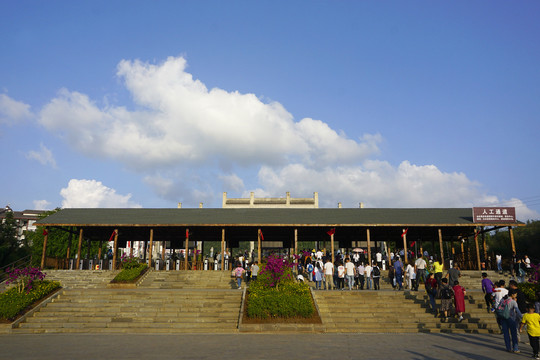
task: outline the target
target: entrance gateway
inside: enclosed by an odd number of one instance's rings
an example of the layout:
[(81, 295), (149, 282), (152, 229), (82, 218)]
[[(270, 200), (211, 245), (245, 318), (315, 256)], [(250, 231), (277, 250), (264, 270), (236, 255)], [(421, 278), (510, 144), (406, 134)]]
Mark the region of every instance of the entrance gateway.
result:
[[(395, 247), (407, 250), (414, 243), (421, 251), (423, 243), (428, 242), (439, 245), (440, 254), (436, 254), (444, 261), (453, 255), (442, 245), (474, 240), (475, 253), (471, 256), (473, 268), (481, 269), (481, 256), (487, 258), (484, 233), (505, 227), (509, 229), (511, 250), (516, 252), (512, 228), (526, 225), (515, 218), (515, 208), (502, 207), (458, 208), (318, 208), (318, 198), (315, 194), (313, 203), (303, 208), (274, 206), (264, 207), (187, 208), (147, 209), (75, 208), (62, 210), (36, 222), (37, 226), (58, 228), (78, 236), (77, 259), (81, 259), (82, 241), (93, 242), (115, 241), (111, 269), (117, 266), (118, 248), (127, 248), (128, 243), (142, 242), (144, 249), (153, 249), (157, 242), (162, 243), (162, 261), (165, 256), (165, 243), (173, 249), (181, 249), (188, 255), (189, 249), (195, 247), (196, 242), (219, 242), (221, 247), (215, 251), (221, 254), (219, 269), (230, 269), (231, 263), (226, 266), (227, 248), (237, 248), (240, 241), (257, 242), (257, 259), (261, 259), (262, 251), (266, 246), (273, 247), (277, 244), (298, 254), (298, 242), (311, 241), (321, 244), (325, 243), (333, 258), (337, 248), (354, 248), (359, 241), (367, 245), (367, 261), (373, 260), (372, 248), (374, 244), (385, 242), (395, 243)], [(44, 267), (48, 235), (45, 235), (41, 266)], [(190, 265), (186, 260), (174, 268), (188, 269)], [(294, 200), (287, 195), (286, 203), (293, 204)], [(147, 259), (151, 265), (151, 256)]]

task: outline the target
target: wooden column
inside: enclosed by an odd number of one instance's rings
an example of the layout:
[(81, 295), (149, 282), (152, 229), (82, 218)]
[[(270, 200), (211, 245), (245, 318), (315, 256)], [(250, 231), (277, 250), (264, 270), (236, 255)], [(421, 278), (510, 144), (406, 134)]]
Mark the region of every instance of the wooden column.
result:
[(190, 229), (186, 228), (185, 246), (185, 263), (184, 270), (188, 270), (188, 260), (189, 242), (189, 230)]
[(444, 266), (444, 255), (442, 237), (442, 231), (439, 227), (438, 232), (439, 239), (440, 253), (440, 261)]
[(332, 263), (336, 262), (335, 261), (334, 248), (334, 233), (332, 233), (331, 236), (331, 255)]
[(143, 261), (147, 261), (147, 253), (148, 245), (146, 240), (144, 241), (143, 242)]
[[(224, 265), (225, 245), (225, 230), (226, 229), (222, 228), (221, 249), (221, 270), (226, 270), (224, 269)], [(260, 263), (260, 260), (259, 261)]]
[(114, 239), (114, 243), (113, 262), (113, 269), (116, 269), (117, 265), (116, 266), (118, 248), (118, 229), (115, 229), (114, 232), (115, 232)]
[(44, 234), (44, 238), (42, 254), (41, 263), (41, 269), (43, 269), (45, 265), (46, 251), (47, 247), (48, 235), (48, 228), (45, 228)]
[[(153, 238), (154, 234), (153, 229), (150, 229), (150, 235), (148, 249), (148, 266), (151, 270), (152, 266), (152, 260), (153, 242)], [(146, 255), (146, 252), (145, 253)]]
[(78, 269), (79, 268), (79, 264), (81, 259), (81, 251), (83, 236), (83, 228), (80, 228), (79, 233), (79, 238), (77, 256), (77, 260), (76, 269)]
[(406, 233), (407, 229), (403, 229), (402, 236), (403, 240), (404, 254), (404, 263), (407, 263), (408, 261), (407, 241), (406, 238), (407, 234)]
[(166, 241), (162, 241), (162, 260), (165, 261), (166, 247)]
[[(297, 255), (298, 253), (298, 231), (296, 227), (294, 230), (294, 255)], [(295, 267), (296, 270), (297, 268), (297, 263), (296, 256), (294, 261)]]
[(258, 260), (260, 265), (262, 262), (261, 253), (262, 255), (261, 248), (262, 250), (261, 237), (261, 229), (259, 228), (257, 233), (258, 249)]
[(134, 242), (132, 241), (130, 241), (130, 256), (133, 257), (134, 249)]
[(483, 231), (483, 227), (481, 228), (482, 232), (481, 234), (482, 238), (483, 247), (484, 255), (484, 260), (486, 263), (486, 270), (487, 268), (488, 259), (487, 250), (487, 246), (485, 237), (485, 233)]
[[(101, 239), (99, 242), (98, 256), (98, 260), (100, 260), (102, 255), (102, 248), (103, 242)], [(100, 270), (102, 270), (101, 268)]]
[[(511, 244), (512, 248), (512, 252), (515, 253), (516, 253), (515, 243), (514, 238), (513, 230), (511, 226), (508, 227), (508, 228), (510, 236)], [(514, 265), (513, 263), (512, 266)]]
[(481, 266), (480, 255), (480, 251), (478, 241), (478, 236), (479, 234), (477, 228), (474, 229), (475, 237), (474, 235), (475, 240), (476, 252), (477, 258), (477, 262), (478, 270), (482, 271)]
[(368, 254), (368, 263), (371, 267), (372, 262), (371, 261), (371, 246), (370, 233), (370, 229), (366, 227), (367, 246)]
[(66, 259), (69, 259), (70, 255), (71, 246), (72, 242), (73, 233), (70, 228), (70, 231), (68, 239), (68, 244), (67, 248)]

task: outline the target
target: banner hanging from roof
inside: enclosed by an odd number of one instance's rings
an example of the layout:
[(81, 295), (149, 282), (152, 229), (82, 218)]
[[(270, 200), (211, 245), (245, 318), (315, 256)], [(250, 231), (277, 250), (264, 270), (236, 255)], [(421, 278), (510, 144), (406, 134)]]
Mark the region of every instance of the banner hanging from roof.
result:
[(473, 223), (480, 223), (484, 222), (495, 223), (499, 222), (502, 223), (516, 222), (515, 207), (473, 207)]

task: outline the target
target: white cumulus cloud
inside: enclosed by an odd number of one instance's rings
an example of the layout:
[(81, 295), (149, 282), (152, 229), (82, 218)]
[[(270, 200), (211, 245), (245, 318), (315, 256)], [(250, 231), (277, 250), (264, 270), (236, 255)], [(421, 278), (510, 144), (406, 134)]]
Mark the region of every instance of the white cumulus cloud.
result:
[[(253, 94), (214, 88), (210, 89), (186, 71), (187, 63), (183, 57), (171, 57), (159, 64), (125, 60), (118, 63), (117, 74), (133, 99), (131, 106), (109, 104), (101, 105), (83, 93), (64, 89), (41, 110), (38, 120), (40, 124), (66, 141), (84, 155), (120, 161), (126, 168), (142, 174), (144, 183), (160, 197), (175, 202), (220, 204), (222, 190), (245, 196), (252, 190), (259, 196), (283, 196), (287, 190), (295, 197), (311, 196), (317, 190), (321, 207), (334, 207), (341, 201), (344, 206), (355, 207), (361, 202), (370, 207), (466, 207), (499, 203), (499, 198), (485, 193), (481, 185), (460, 172), (442, 172), (436, 165), (412, 164), (404, 159), (397, 167), (385, 161), (374, 160), (383, 137), (379, 134), (365, 134), (356, 139), (349, 138), (344, 131), (333, 129), (329, 123), (311, 118), (296, 119), (278, 101), (265, 102)], [(95, 180), (72, 180), (67, 188), (62, 190), (65, 207), (93, 206), (114, 207), (138, 206), (130, 200), (131, 195), (120, 195)], [(524, 206), (517, 213), (538, 218), (538, 214)]]
[[(405, 161), (395, 167), (384, 161), (368, 161), (361, 165), (328, 167), (318, 169), (306, 167), (302, 164), (291, 164), (277, 170), (266, 166), (261, 168), (258, 175), (260, 184), (271, 194), (282, 194), (289, 190), (296, 196), (310, 196), (314, 189), (319, 191), (319, 202), (321, 207), (336, 207), (339, 201), (345, 207), (358, 207), (361, 201), (366, 207), (393, 207), (397, 208), (410, 207), (453, 207), (500, 206), (501, 201), (495, 196), (486, 194), (478, 183), (469, 179), (465, 174), (443, 172), (434, 165), (417, 166)], [(523, 203), (515, 203), (518, 217), (523, 220), (540, 218), (539, 214), (528, 208)]]
[(62, 204), (62, 208), (139, 208), (141, 206), (131, 200), (131, 194), (125, 195), (121, 195), (116, 192), (116, 190), (110, 188), (95, 180), (75, 179), (71, 179), (66, 188), (61, 189), (60, 194), (63, 198)]
[(128, 111), (125, 107), (115, 106), (100, 107), (84, 94), (64, 89), (42, 109), (39, 120), (48, 130), (60, 132), (73, 146), (86, 154), (118, 159), (134, 169), (165, 168), (174, 164), (185, 164), (201, 166), (218, 161), (224, 164), (236, 164), (247, 166), (262, 164), (273, 165), (283, 165), (295, 159), (307, 162), (322, 164), (338, 161), (342, 163), (353, 163), (378, 151), (379, 135), (368, 135), (361, 139), (353, 140), (338, 132), (322, 121), (306, 118), (296, 122), (291, 114), (278, 102), (265, 103), (253, 94), (247, 94), (215, 88), (210, 89), (186, 71), (186, 61), (183, 57), (171, 58), (157, 65), (135, 61), (120, 61), (117, 73), (133, 97), (138, 110)]
[(45, 165), (49, 165), (53, 167), (54, 168), (56, 168), (56, 162), (52, 153), (47, 147), (42, 144), (40, 144), (40, 150), (38, 151), (33, 150), (28, 152), (25, 156), (29, 159), (38, 161), (40, 164)]
[(13, 124), (18, 123), (21, 121), (29, 119), (34, 116), (30, 110), (30, 105), (15, 100), (4, 94), (0, 94), (0, 124)]

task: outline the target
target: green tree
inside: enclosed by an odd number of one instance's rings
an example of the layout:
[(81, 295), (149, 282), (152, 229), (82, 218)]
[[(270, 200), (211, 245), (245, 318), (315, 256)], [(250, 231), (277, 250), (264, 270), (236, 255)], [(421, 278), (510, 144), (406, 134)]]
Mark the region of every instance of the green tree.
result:
[[(525, 226), (513, 228), (515, 246), (518, 256), (527, 255), (536, 262), (540, 262), (540, 220), (533, 221), (529, 220)], [(489, 247), (489, 251), (498, 252), (504, 257), (509, 258), (512, 254), (510, 235), (507, 228), (497, 230), (494, 234), (489, 234), (486, 240)]]
[(15, 219), (14, 219), (12, 211), (7, 211), (4, 220), (0, 225), (0, 267), (3, 267), (29, 254), (28, 246), (26, 246), (26, 242), (20, 242), (17, 238), (17, 228)]
[[(75, 228), (57, 228), (53, 227), (47, 229), (48, 236), (46, 254), (47, 257), (61, 258), (65, 259), (67, 256), (67, 251), (71, 238), (70, 258), (74, 258), (77, 254), (78, 240), (78, 236), (74, 234)], [(27, 233), (27, 238), (30, 245), (32, 256), (32, 262), (34, 266), (39, 266), (41, 261), (44, 238), (44, 228), (38, 226), (36, 231)], [(90, 258), (96, 257), (99, 250), (99, 242), (92, 242), (90, 248)], [(81, 254), (81, 258), (86, 258), (87, 254), (87, 241), (85, 240), (82, 245)], [(43, 213), (39, 218), (44, 218), (61, 210), (58, 207), (57, 209)], [(107, 244), (106, 241), (102, 246), (102, 254), (106, 254)]]

